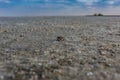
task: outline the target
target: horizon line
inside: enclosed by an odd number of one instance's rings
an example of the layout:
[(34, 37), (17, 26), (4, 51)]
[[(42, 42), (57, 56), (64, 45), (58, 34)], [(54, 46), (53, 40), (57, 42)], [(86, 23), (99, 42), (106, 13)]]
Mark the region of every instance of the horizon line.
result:
[[(90, 14), (86, 15), (22, 15), (12, 16), (14, 15), (8, 16), (0, 16), (1, 17), (58, 17), (61, 16), (59, 17), (69, 16), (67, 17), (72, 16), (93, 16), (94, 18), (94, 14)], [(103, 17), (116, 17), (114, 16), (118, 17), (119, 16), (120, 18), (120, 15), (115, 15), (117, 14), (113, 15), (107, 14), (109, 15), (105, 14), (105, 16), (103, 13)], [(96, 15), (95, 17), (97, 17)]]

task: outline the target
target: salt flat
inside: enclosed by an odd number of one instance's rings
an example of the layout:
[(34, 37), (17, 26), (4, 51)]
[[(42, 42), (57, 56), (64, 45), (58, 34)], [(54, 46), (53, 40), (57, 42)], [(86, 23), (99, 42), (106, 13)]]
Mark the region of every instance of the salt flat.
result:
[[(0, 20), (0, 80), (119, 80), (120, 78), (120, 17), (91, 17), (69, 16), (63, 16), (59, 17), (55, 16), (56, 17), (1, 17)], [(58, 35), (59, 36), (65, 37), (63, 41), (57, 41), (57, 40)]]

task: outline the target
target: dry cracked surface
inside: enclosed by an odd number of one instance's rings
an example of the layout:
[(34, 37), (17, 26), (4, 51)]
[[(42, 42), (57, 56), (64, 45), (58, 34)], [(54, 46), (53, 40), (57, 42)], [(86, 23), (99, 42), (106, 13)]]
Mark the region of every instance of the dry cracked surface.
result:
[[(118, 17), (21, 17), (7, 18), (1, 17), (0, 20), (0, 80), (119, 80), (120, 78), (120, 18)], [(58, 40), (59, 36), (63, 36), (61, 37), (63, 38)]]

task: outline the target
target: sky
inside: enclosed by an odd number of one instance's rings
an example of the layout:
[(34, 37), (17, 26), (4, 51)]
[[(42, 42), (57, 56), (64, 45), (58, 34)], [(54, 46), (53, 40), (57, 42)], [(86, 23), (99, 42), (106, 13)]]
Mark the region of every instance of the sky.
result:
[(66, 15), (85, 15), (97, 13), (100, 13), (108, 15), (120, 15), (120, 0), (0, 0), (0, 16), (49, 16)]

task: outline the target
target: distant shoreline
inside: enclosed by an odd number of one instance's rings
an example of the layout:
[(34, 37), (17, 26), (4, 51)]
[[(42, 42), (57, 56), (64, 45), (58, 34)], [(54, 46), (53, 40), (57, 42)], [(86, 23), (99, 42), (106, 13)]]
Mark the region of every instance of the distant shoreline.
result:
[(89, 15), (85, 15), (88, 17), (120, 17), (120, 15), (107, 15), (99, 16)]

